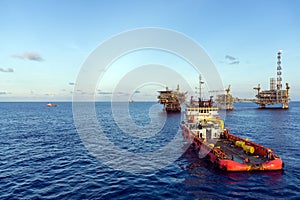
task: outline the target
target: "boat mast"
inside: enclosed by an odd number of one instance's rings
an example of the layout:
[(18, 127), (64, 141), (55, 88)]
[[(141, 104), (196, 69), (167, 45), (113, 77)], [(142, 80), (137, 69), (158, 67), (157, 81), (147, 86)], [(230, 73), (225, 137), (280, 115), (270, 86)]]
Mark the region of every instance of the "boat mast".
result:
[(198, 101), (199, 107), (200, 107), (204, 106), (202, 104), (202, 84), (204, 84), (204, 81), (203, 83), (202, 78), (200, 74), (199, 76), (199, 88), (196, 88), (198, 87), (195, 88), (200, 90), (197, 92), (196, 90), (196, 94), (197, 93), (199, 93)]
[(200, 74), (199, 76), (199, 101), (202, 101), (202, 86), (200, 85), (204, 84), (204, 81), (203, 83), (202, 78)]

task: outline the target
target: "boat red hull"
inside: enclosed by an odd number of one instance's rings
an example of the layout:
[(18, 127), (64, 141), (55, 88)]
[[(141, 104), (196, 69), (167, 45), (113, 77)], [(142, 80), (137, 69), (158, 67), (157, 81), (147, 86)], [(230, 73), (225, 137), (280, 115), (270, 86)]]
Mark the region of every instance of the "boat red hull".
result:
[[(182, 130), (183, 138), (193, 145), (194, 148), (202, 155), (207, 157), (214, 166), (218, 169), (225, 171), (262, 171), (283, 170), (283, 163), (282, 159), (276, 156), (271, 160), (258, 164), (245, 163), (241, 163), (228, 158), (223, 152), (211, 146), (203, 140), (193, 135), (187, 127), (182, 126)], [(252, 144), (257, 152), (261, 156), (265, 156), (265, 153), (268, 148), (264, 147), (253, 142), (248, 142), (247, 140), (248, 144)], [(227, 139), (238, 141), (243, 139), (237, 136), (227, 133)]]

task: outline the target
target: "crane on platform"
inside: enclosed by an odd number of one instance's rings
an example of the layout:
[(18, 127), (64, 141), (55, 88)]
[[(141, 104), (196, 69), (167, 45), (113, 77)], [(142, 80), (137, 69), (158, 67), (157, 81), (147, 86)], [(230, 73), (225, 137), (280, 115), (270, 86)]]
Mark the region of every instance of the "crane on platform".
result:
[(253, 88), (255, 90), (257, 90), (257, 94), (259, 94), (261, 88), (259, 83), (258, 86)]
[(227, 96), (229, 94), (231, 85), (229, 84), (227, 88), (224, 90), (210, 90), (207, 92), (212, 93), (217, 93), (226, 91)]
[(229, 94), (231, 85), (229, 84), (228, 88), (225, 89), (227, 96)]
[(231, 85), (227, 85), (229, 86), (226, 89), (222, 90), (212, 90), (208, 91), (211, 93), (214, 92), (218, 93), (222, 92), (222, 94), (218, 94), (215, 101), (222, 109), (231, 110), (235, 109), (234, 108), (233, 105), (234, 99), (230, 93), (230, 89)]

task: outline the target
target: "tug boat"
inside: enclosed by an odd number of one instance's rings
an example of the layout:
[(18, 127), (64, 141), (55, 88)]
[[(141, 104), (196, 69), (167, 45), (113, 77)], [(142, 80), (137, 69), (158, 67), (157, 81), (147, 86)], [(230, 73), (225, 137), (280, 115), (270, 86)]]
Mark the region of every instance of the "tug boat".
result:
[(268, 148), (244, 138), (231, 134), (228, 128), (224, 128), (224, 121), (219, 116), (218, 111), (218, 107), (213, 106), (212, 98), (209, 100), (201, 100), (200, 97), (197, 106), (191, 97), (191, 104), (185, 108), (185, 120), (181, 122), (181, 126), (183, 138), (191, 144), (195, 150), (199, 153), (199, 157), (207, 157), (209, 161), (213, 164), (215, 168), (224, 171), (245, 171), (282, 170), (284, 166), (282, 159), (275, 154), (274, 154), (272, 149)]

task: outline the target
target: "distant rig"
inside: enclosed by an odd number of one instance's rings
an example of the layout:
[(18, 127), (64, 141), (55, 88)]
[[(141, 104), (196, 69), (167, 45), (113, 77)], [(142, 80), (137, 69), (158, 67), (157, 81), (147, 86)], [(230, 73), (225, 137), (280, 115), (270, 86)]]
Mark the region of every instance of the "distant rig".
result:
[(265, 105), (270, 105), (281, 104), (281, 108), (283, 109), (287, 109), (290, 102), (289, 92), (290, 88), (288, 83), (286, 83), (286, 88), (284, 91), (282, 88), (282, 75), (281, 56), (282, 52), (280, 49), (277, 54), (277, 84), (276, 82), (276, 78), (270, 78), (270, 90), (267, 90), (261, 91), (260, 84), (257, 85), (259, 86), (252, 88), (258, 91), (256, 97), (258, 98), (253, 101), (253, 102), (260, 105), (259, 106), (260, 108), (264, 108), (267, 106)]
[[(218, 94), (215, 100), (215, 102), (221, 110), (222, 109), (229, 110), (233, 110), (234, 108), (233, 104), (235, 99), (233, 97), (230, 93), (230, 85), (225, 89), (226, 93), (227, 94)], [(215, 92), (225, 92), (222, 90), (213, 90), (209, 91), (210, 93)]]
[[(230, 85), (224, 90), (214, 90), (208, 91), (209, 93), (218, 92), (227, 92), (224, 94), (218, 94), (214, 102), (219, 108), (227, 110), (234, 110), (233, 102), (252, 102), (258, 104), (260, 108), (266, 108), (266, 105), (270, 105), (281, 104), (281, 109), (287, 109), (290, 102), (290, 98), (289, 93), (290, 87), (288, 83), (286, 83), (286, 88), (284, 91), (282, 88), (282, 75), (281, 56), (282, 52), (280, 49), (277, 54), (277, 78), (270, 78), (270, 89), (261, 91), (260, 83), (257, 87), (252, 88), (257, 91), (256, 99), (241, 98), (233, 97), (230, 93)], [(157, 91), (161, 94), (158, 97), (158, 102), (164, 105), (164, 109), (168, 112), (181, 112), (181, 104), (185, 102), (187, 92), (183, 93), (179, 92), (179, 87), (178, 85), (175, 91), (171, 90), (167, 87), (165, 91)], [(201, 81), (201, 77), (200, 75), (199, 86), (199, 103), (201, 100), (201, 86), (204, 82)]]
[[(258, 86), (252, 89), (257, 90), (257, 94), (255, 99), (241, 98), (233, 98), (231, 94), (229, 94), (230, 90), (230, 84), (229, 87), (225, 90), (226, 94), (217, 95), (216, 103), (227, 110), (232, 110), (234, 109), (233, 104), (235, 102), (251, 102), (255, 103), (259, 105), (259, 108), (266, 108), (266, 105), (270, 105), (281, 104), (281, 108), (284, 109), (288, 109), (288, 104), (290, 103), (290, 99), (289, 94), (290, 87), (288, 83), (286, 83), (286, 88), (284, 91), (282, 88), (282, 75), (281, 56), (282, 52), (280, 49), (277, 54), (277, 79), (275, 78), (270, 78), (270, 89), (268, 90), (261, 91), (261, 88), (259, 83)], [(214, 92), (221, 92), (219, 91), (211, 91)]]
[(162, 91), (157, 91), (160, 93), (158, 97), (158, 101), (159, 103), (164, 105), (164, 110), (168, 113), (172, 113), (181, 112), (181, 104), (185, 103), (186, 99), (186, 96), (187, 92), (184, 93), (179, 91), (179, 85), (177, 85), (177, 89), (175, 91), (171, 90), (167, 87), (166, 86), (166, 90)]

